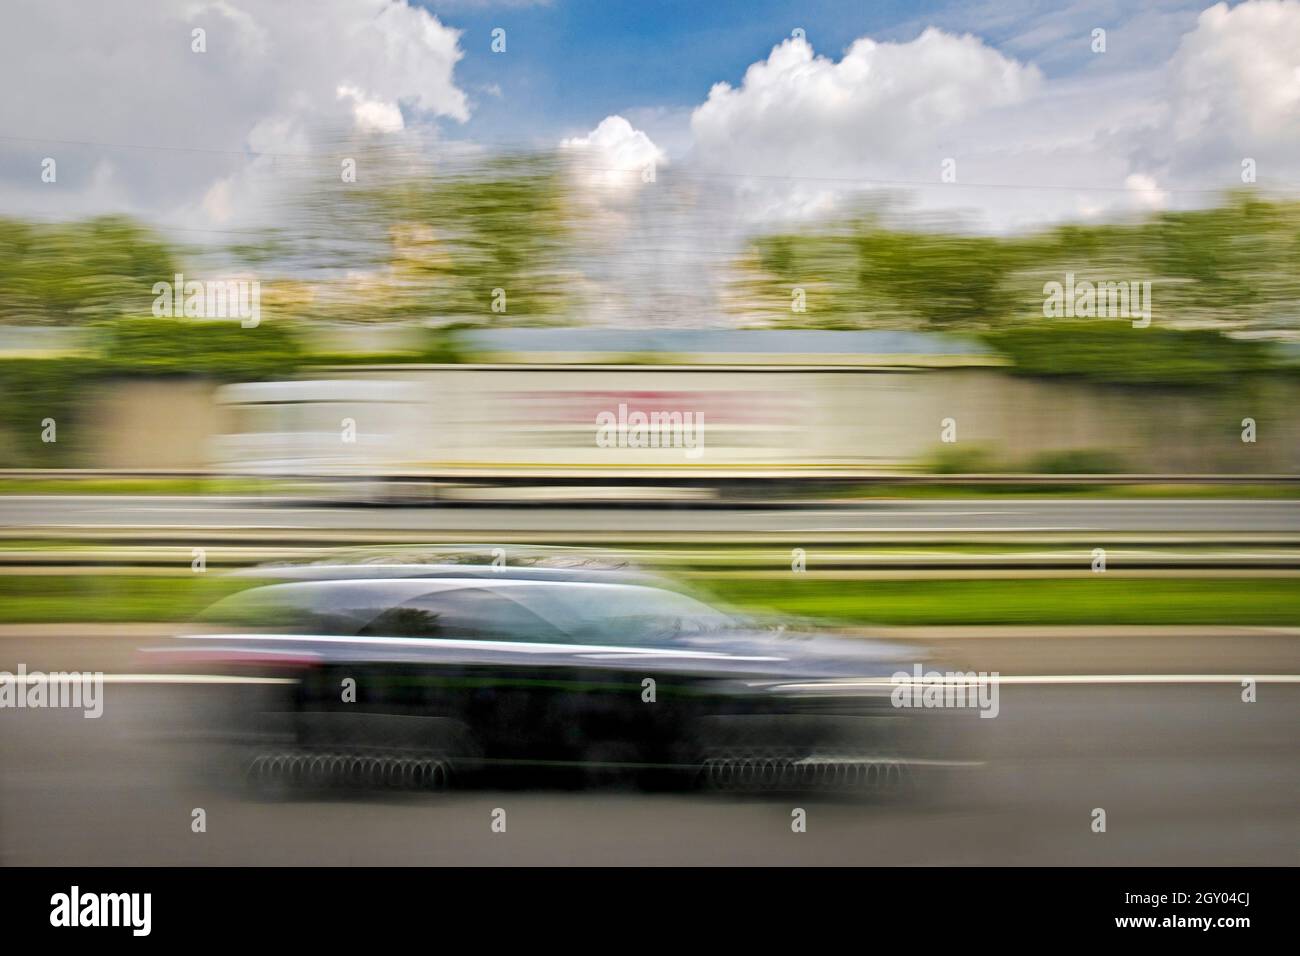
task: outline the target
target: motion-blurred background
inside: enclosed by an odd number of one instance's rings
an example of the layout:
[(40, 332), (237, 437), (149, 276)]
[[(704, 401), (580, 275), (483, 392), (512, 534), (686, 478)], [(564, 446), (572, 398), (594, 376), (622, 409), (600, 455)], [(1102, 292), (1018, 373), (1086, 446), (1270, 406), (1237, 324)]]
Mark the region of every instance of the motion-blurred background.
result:
[[(679, 66), (701, 87), (656, 111), (642, 105), (669, 70), (654, 68), (643, 89), (573, 91), (570, 70), (602, 71), (603, 41), (649, 27), (558, 0), (555, 5), (286, 4), (291, 14), (228, 4), (87, 30), (110, 52), (179, 43), (151, 68), (91, 57), (79, 82), (54, 80), (35, 59), (53, 34), (100, 49), (29, 4), (9, 13), (2, 59), (26, 63), (37, 109), (6, 96), (0, 157), (0, 666), (118, 673), (103, 722), (1, 713), (0, 862), (637, 861), (1294, 863), (1297, 842), (1295, 717), (1300, 611), (1300, 211), (1294, 165), (1300, 121), (1300, 4), (1257, 1), (1205, 11), (1173, 3), (1154, 21), (1106, 20), (1110, 36), (1145, 42), (1159, 66), (1096, 49), (1097, 10), (1053, 16), (1024, 6), (1022, 31), (952, 4), (921, 25), (887, 9), (872, 24), (833, 4), (813, 4), (797, 24), (772, 11), (691, 12), (739, 31)], [(799, 616), (844, 634), (887, 633), (969, 668), (1043, 679), (1008, 693), (987, 743), (994, 767), (948, 808), (827, 809), (836, 822), (793, 849), (776, 842), (783, 811), (680, 799), (533, 795), (524, 814), (560, 822), (508, 852), (466, 835), (478, 804), (271, 808), (229, 803), (243, 836), (196, 847), (158, 822), (196, 799), (186, 757), (141, 733), (170, 724), (201, 734), (205, 686), (152, 688), (134, 651), (175, 631), (208, 602), (256, 581), (220, 572), (347, 548), (433, 545), (611, 547), (743, 608)], [(1119, 807), (1123, 840), (1090, 834), (1087, 813), (1099, 805)], [(575, 19), (593, 31), (586, 49), (560, 44)], [(636, 414), (662, 423), (655, 443), (637, 441)], [(555, 116), (512, 129), (502, 110)], [(1242, 702), (1242, 678), (1262, 680), (1257, 703)], [(1047, 141), (1068, 105), (1075, 132)], [(735, 26), (736, 18), (765, 23), (762, 39)], [(143, 95), (149, 130), (128, 115)], [(499, 22), (512, 45), (492, 50)]]

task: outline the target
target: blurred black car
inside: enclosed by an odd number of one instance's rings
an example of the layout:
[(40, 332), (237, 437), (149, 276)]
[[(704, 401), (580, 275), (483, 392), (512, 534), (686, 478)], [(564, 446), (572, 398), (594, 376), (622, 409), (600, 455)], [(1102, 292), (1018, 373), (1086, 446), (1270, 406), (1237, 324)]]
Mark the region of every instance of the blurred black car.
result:
[(173, 650), (187, 664), (279, 681), (253, 684), (227, 726), (249, 781), (261, 787), (436, 787), (457, 783), (621, 778), (649, 786), (679, 785), (750, 791), (892, 791), (916, 782), (917, 770), (946, 765), (939, 715), (891, 707), (891, 676), (917, 660), (916, 649), (878, 641), (811, 635), (725, 613), (648, 576), (605, 568), (381, 563), (263, 568), (252, 574), (285, 580), (244, 590), (219, 602), (203, 616), (226, 629), (182, 638)]

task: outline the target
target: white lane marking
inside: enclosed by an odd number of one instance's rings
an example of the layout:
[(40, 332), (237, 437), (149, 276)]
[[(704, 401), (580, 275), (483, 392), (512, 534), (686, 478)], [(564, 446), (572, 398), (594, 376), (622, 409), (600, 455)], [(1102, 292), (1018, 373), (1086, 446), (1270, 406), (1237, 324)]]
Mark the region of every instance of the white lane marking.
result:
[(1246, 680), (1268, 683), (1300, 683), (1300, 675), (1292, 674), (1249, 674), (1233, 675), (1211, 674), (1122, 674), (1118, 675), (1052, 675), (1001, 677), (1000, 682), (1019, 684), (1061, 684), (1074, 683), (1083, 684), (1166, 683), (1174, 684), (1183, 683), (1191, 684), (1202, 683), (1239, 683)]
[[(1227, 683), (1236, 684), (1248, 679), (1261, 683), (1300, 683), (1300, 675), (1292, 674), (1221, 675), (1189, 674), (1123, 674), (1118, 675), (1044, 675), (987, 677), (982, 680), (987, 683), (1027, 685), (1072, 684), (1204, 684)], [(149, 673), (104, 673), (101, 678), (105, 683), (130, 684), (289, 684), (298, 682), (293, 678), (276, 678), (223, 675)], [(897, 682), (890, 680), (835, 682), (808, 684), (780, 684), (785, 689), (797, 689), (801, 687), (828, 689), (839, 688), (897, 687), (913, 681), (909, 678)], [(5, 682), (43, 683), (60, 678), (59, 674), (28, 674), (21, 677), (14, 675), (4, 678)], [(980, 677), (973, 681), (954, 678), (936, 678), (932, 683), (980, 683)]]
[(879, 532), (884, 533), (914, 533), (1001, 532), (1005, 533), (1018, 532), (1099, 531), (1107, 529), (1083, 526), (994, 526), (976, 525), (961, 527), (910, 526), (906, 527), (879, 525), (871, 526), (839, 526), (805, 529), (801, 528), (783, 529), (773, 529), (787, 533)]
[[(298, 683), (296, 678), (276, 678), (230, 675), (179, 674), (155, 673), (104, 673), (80, 671), (75, 673), (83, 677), (89, 676), (107, 683), (126, 684), (289, 684)], [(62, 683), (70, 672), (55, 672), (47, 674), (8, 675), (0, 678), (0, 683), (43, 684)]]
[[(876, 515), (888, 516), (901, 515), (914, 518), (919, 515), (930, 516), (995, 516), (1029, 514), (1033, 512), (1023, 510), (1005, 509), (993, 511), (943, 511), (923, 509), (897, 509), (873, 507), (842, 511), (814, 509), (807, 512), (813, 516), (821, 518), (838, 517), (870, 517)], [(790, 511), (762, 511), (757, 515), (768, 517), (784, 515), (789, 516)]]
[(914, 684), (967, 686), (981, 684), (1035, 685), (1144, 684), (1238, 684), (1246, 680), (1262, 683), (1300, 683), (1300, 674), (1265, 674), (1243, 675), (1208, 674), (1024, 675), (977, 675), (973, 677), (947, 676), (943, 675), (917, 680), (910, 676), (896, 680), (891, 679), (811, 682), (778, 682), (779, 688), (792, 690), (807, 689), (847, 689), (892, 688)]

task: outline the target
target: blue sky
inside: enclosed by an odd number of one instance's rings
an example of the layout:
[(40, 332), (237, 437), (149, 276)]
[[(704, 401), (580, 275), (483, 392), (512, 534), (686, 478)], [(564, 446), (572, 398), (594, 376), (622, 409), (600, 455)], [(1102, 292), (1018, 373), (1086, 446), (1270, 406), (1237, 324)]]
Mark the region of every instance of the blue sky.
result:
[[(609, 0), (555, 0), (551, 4), (523, 7), (434, 2), (422, 4), (447, 24), (465, 31), (461, 42), (466, 54), (457, 71), (470, 90), (494, 83), (503, 89), (502, 101), (483, 96), (467, 133), (476, 135), (481, 127), (506, 132), (522, 122), (545, 128), (547, 135), (559, 127), (571, 132), (588, 130), (607, 115), (637, 108), (690, 108), (703, 101), (712, 85), (719, 80), (738, 82), (749, 64), (763, 57), (796, 27), (804, 27), (817, 47), (839, 51), (856, 37), (885, 30), (908, 17), (909, 3), (818, 2), (798, 5), (761, 0), (749, 2), (677, 2), (640, 3)], [(490, 53), (490, 32), (497, 26), (507, 30), (507, 53)]]
[[(628, 0), (554, 0), (536, 5), (486, 0), (420, 1), (445, 24), (463, 31), (457, 77), (475, 101), (474, 114), (461, 130), (447, 123), (447, 135), (487, 142), (553, 142), (557, 137), (585, 133), (607, 115), (634, 113), (652, 123), (647, 113), (662, 111), (682, 123), (719, 80), (738, 85), (748, 65), (761, 60), (798, 26), (818, 54), (838, 58), (855, 39), (866, 36), (883, 41), (911, 41), (927, 26), (976, 35), (992, 48), (1038, 66), (1046, 77), (1064, 77), (1093, 67), (1122, 70), (1167, 57), (1206, 3), (1168, 0), (1143, 4), (1100, 2), (1063, 3), (1010, 0), (995, 3), (832, 0), (792, 3), (775, 0), (663, 0), (645, 3)], [(1143, 21), (1140, 43), (1120, 44), (1105, 61), (1091, 56), (1089, 38), (1092, 27), (1114, 28)], [(490, 51), (491, 31), (498, 26), (507, 31), (507, 52), (498, 55)], [(485, 91), (499, 87), (499, 97)]]

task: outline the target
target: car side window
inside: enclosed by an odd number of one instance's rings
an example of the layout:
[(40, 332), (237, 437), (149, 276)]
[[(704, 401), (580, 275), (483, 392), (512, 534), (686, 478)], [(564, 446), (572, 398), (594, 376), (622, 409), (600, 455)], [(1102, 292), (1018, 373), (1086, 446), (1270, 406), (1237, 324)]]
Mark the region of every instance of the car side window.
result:
[(360, 633), (364, 635), (420, 637), (439, 639), (563, 642), (568, 638), (554, 626), (520, 604), (498, 593), (480, 588), (460, 588), (421, 595), (386, 610), (369, 622)]

